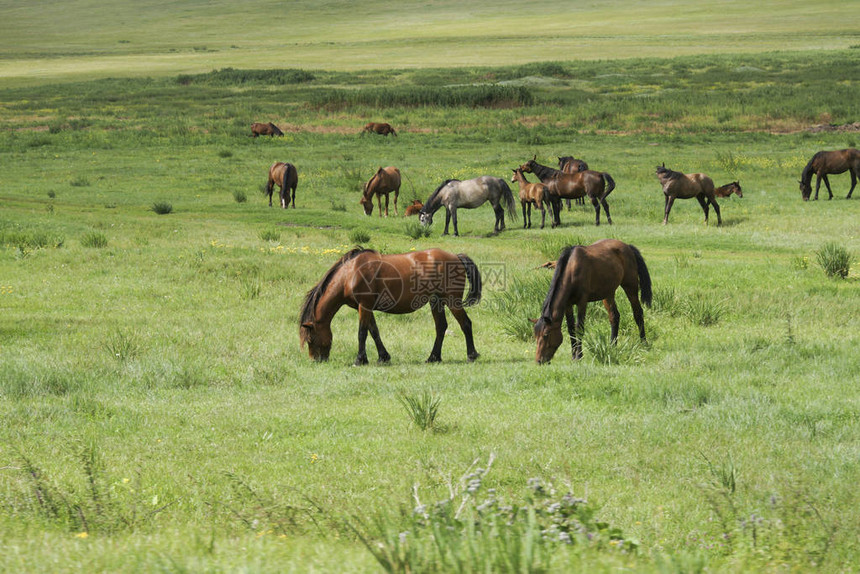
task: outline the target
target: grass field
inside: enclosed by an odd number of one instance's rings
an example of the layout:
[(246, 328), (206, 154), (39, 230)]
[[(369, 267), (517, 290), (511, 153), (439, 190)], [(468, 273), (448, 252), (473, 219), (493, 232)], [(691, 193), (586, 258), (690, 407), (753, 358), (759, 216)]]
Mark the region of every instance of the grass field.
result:
[[(858, 146), (857, 131), (833, 128), (859, 121), (857, 17), (835, 2), (712, 3), (618, 1), (598, 4), (540, 3), (540, 18), (513, 4), (467, 10), (455, 3), (388, 4), (290, 3), (293, 28), (251, 33), (260, 23), (286, 19), (278, 3), (97, 3), (54, 3), (39, 12), (21, 2), (0, 4), (0, 206), (0, 571), (525, 571), (854, 571), (860, 555), (857, 479), (860, 469), (860, 218), (860, 192), (847, 202), (848, 175), (831, 176), (836, 198), (802, 203), (796, 179), (814, 151)], [(484, 299), (470, 310), (480, 359), (467, 363), (463, 335), (451, 319), (440, 365), (425, 365), (435, 332), (429, 310), (376, 318), (393, 361), (355, 368), (357, 313), (344, 308), (335, 318), (331, 361), (315, 364), (298, 345), (298, 312), (305, 294), (335, 261), (357, 242), (388, 253), (435, 247), (470, 254), (485, 276)], [(520, 216), (494, 237), (490, 207), (459, 211), (461, 237), (441, 237), (440, 211), (429, 237), (414, 240), (404, 217), (364, 217), (358, 204), (361, 185), (379, 166), (398, 165), (404, 174), (399, 210), (449, 177), (501, 176), (533, 156), (548, 164), (571, 153), (613, 176), (619, 186), (608, 198), (615, 225), (595, 227), (590, 205), (562, 213), (562, 228), (523, 230)], [(618, 237), (640, 248), (654, 279), (655, 303), (645, 316), (649, 345), (639, 345), (629, 307), (620, 295), (621, 338), (613, 348), (602, 304), (589, 307), (583, 360), (573, 364), (565, 342), (552, 364), (536, 366), (528, 319), (538, 315), (552, 273), (538, 267), (566, 245)], [(704, 226), (698, 203), (678, 200), (665, 227), (655, 164), (710, 174), (718, 185), (740, 179), (745, 197), (720, 200), (724, 224)], [(297, 210), (270, 209), (262, 192), (269, 164), (280, 159), (298, 166)], [(826, 246), (854, 257), (846, 278), (829, 278), (819, 260)], [(390, 121), (398, 130), (398, 139), (358, 135), (366, 121)], [(272, 121), (286, 131), (285, 138), (248, 138), (253, 121)], [(404, 408), (407, 401), (439, 411), (433, 424)], [(397, 24), (366, 26), (385, 8)]]

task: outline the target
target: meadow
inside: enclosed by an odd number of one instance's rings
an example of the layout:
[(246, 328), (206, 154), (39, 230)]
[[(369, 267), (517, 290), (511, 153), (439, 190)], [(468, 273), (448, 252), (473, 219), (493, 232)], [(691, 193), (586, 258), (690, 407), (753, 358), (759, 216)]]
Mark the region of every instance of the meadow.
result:
[[(446, 24), (456, 6), (431, 2), (410, 14), (429, 23), (423, 33), (459, 47), (448, 67), (408, 33), (375, 44), (349, 26), (345, 6), (324, 4), (308, 12), (298, 39), (249, 38), (240, 31), (266, 15), (267, 3), (206, 21), (196, 4), (141, 3), (138, 25), (122, 24), (117, 35), (95, 33), (124, 3), (111, 4), (91, 24), (92, 37), (55, 25), (36, 43), (28, 26), (12, 27), (6, 5), (0, 101), (0, 571), (76, 571), (524, 571), (853, 571), (860, 558), (857, 476), (860, 471), (860, 242), (859, 197), (847, 202), (848, 175), (832, 176), (835, 199), (803, 203), (796, 180), (814, 151), (858, 146), (857, 130), (837, 128), (858, 120), (858, 51), (850, 17), (828, 33), (806, 22), (807, 5), (796, 2), (764, 24), (754, 18), (759, 6), (722, 3), (727, 23), (745, 22), (744, 45), (709, 44), (702, 28), (658, 42), (663, 23), (645, 17), (634, 39), (621, 36), (624, 9), (642, 10), (639, 3), (621, 1), (590, 8), (606, 20), (583, 56), (522, 48), (528, 25), (513, 41), (490, 34), (463, 47)], [(451, 318), (440, 364), (426, 365), (435, 332), (429, 309), (403, 316), (376, 315), (392, 361), (355, 368), (357, 313), (344, 308), (333, 321), (334, 346), (328, 363), (314, 363), (298, 345), (298, 312), (305, 294), (337, 259), (357, 243), (388, 253), (435, 247), (472, 256), (485, 276), (483, 302), (469, 309), (480, 359), (467, 363), (463, 335)], [(619, 186), (608, 198), (615, 225), (594, 227), (591, 205), (563, 212), (561, 229), (522, 229), (521, 215), (496, 236), (490, 207), (459, 211), (460, 237), (441, 236), (440, 212), (427, 238), (415, 232), (415, 218), (364, 216), (358, 203), (361, 185), (380, 166), (397, 165), (404, 175), (399, 211), (449, 177), (504, 176), (533, 156), (551, 166), (560, 155), (573, 155), (612, 175)], [(613, 348), (602, 304), (590, 306), (582, 361), (572, 362), (565, 342), (550, 365), (536, 366), (529, 318), (539, 314), (552, 272), (538, 267), (570, 244), (587, 244), (609, 236), (638, 246), (654, 280), (655, 302), (645, 315), (648, 345), (639, 344), (629, 307), (620, 294), (621, 337)], [(676, 201), (669, 223), (662, 227), (663, 197), (653, 169), (663, 162), (674, 170), (707, 172), (718, 185), (740, 179), (745, 197), (720, 200), (724, 224), (705, 226), (696, 201)], [(262, 188), (273, 161), (291, 161), (300, 171), (296, 209), (269, 208)], [(829, 277), (820, 261), (830, 248), (855, 258), (846, 277)], [(674, 1), (668, 23), (687, 24), (714, 15)], [(273, 121), (287, 133), (283, 138), (249, 138), (252, 121)], [(366, 121), (390, 121), (400, 137), (359, 135)], [(475, 11), (475, 21), (511, 22), (510, 10)], [(300, 44), (292, 62), (273, 62), (287, 41)], [(642, 49), (599, 53), (617, 39)], [(326, 33), (312, 39), (308, 24), (324, 16)], [(156, 42), (152, 31), (169, 24), (179, 31)], [(18, 7), (19, 22), (45, 18)], [(820, 2), (818, 10), (836, 15), (839, 3)], [(370, 56), (391, 53), (384, 66)]]

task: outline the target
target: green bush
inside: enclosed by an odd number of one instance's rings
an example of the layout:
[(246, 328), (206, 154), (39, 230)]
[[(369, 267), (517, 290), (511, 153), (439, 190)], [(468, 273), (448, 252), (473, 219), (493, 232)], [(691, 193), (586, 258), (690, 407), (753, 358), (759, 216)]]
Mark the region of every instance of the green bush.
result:
[(845, 278), (848, 276), (853, 259), (847, 249), (833, 242), (823, 245), (816, 253), (817, 263), (823, 268), (827, 276), (833, 278)]
[(173, 211), (173, 206), (169, 202), (159, 201), (161, 202), (156, 202), (151, 205), (150, 210), (160, 215), (168, 214)]
[(103, 233), (95, 231), (91, 231), (84, 234), (81, 239), (82, 246), (89, 248), (103, 248), (108, 246), (108, 239)]

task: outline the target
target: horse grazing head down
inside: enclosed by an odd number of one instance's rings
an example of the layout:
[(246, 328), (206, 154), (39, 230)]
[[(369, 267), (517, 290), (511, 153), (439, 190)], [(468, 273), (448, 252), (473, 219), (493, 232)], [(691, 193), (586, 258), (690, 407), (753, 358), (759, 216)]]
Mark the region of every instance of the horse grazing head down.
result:
[(539, 364), (545, 364), (550, 362), (563, 340), (561, 324), (556, 325), (552, 323), (550, 317), (544, 316), (537, 320), (533, 319), (531, 320), (534, 324), (534, 335), (537, 343), (536, 354), (536, 362)]

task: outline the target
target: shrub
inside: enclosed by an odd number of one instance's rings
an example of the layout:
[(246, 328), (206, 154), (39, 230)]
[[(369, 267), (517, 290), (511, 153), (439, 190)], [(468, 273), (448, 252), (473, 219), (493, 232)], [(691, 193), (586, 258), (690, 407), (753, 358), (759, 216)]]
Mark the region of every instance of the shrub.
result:
[(412, 423), (422, 431), (427, 431), (436, 432), (441, 430), (436, 421), (441, 400), (438, 396), (434, 396), (432, 391), (426, 389), (417, 395), (410, 395), (403, 391), (398, 394), (398, 400), (406, 411)]
[(594, 362), (604, 365), (639, 364), (644, 360), (643, 345), (639, 339), (631, 339), (619, 337), (615, 344), (611, 343), (609, 332), (587, 331), (583, 337), (583, 347)]
[(718, 323), (725, 312), (725, 304), (722, 300), (717, 300), (700, 295), (694, 295), (683, 301), (682, 306), (682, 312), (693, 324), (703, 326), (710, 326)]
[(370, 241), (371, 237), (369, 233), (362, 229), (356, 229), (351, 231), (349, 237), (349, 241), (353, 244), (357, 245), (361, 245), (366, 243)]
[(108, 239), (103, 233), (95, 231), (91, 231), (84, 234), (81, 239), (82, 246), (89, 248), (103, 248), (108, 246)]
[(74, 179), (70, 181), (70, 185), (74, 187), (87, 187), (91, 185), (90, 181), (85, 177), (79, 176)]
[(273, 229), (267, 229), (259, 232), (259, 236), (261, 240), (265, 241), (276, 242), (280, 240), (280, 231)]
[(243, 203), (247, 201), (247, 196), (244, 190), (236, 189), (232, 193), (234, 200), (238, 203)]
[(845, 278), (848, 276), (853, 257), (849, 253), (844, 247), (832, 242), (824, 245), (816, 252), (817, 262), (824, 270), (828, 277), (834, 278), (838, 277)]
[(223, 149), (218, 151), (218, 156), (222, 158), (229, 158), (233, 157), (233, 152), (227, 149)]
[(425, 226), (415, 221), (406, 222), (405, 231), (407, 236), (415, 240), (431, 236), (432, 230), (429, 226)]
[(125, 362), (138, 356), (140, 349), (140, 345), (136, 333), (125, 333), (118, 330), (112, 334), (104, 344), (105, 349), (111, 357), (121, 362)]
[(150, 210), (160, 215), (168, 214), (173, 211), (173, 206), (168, 202), (160, 201), (162, 202), (156, 202), (151, 205)]

